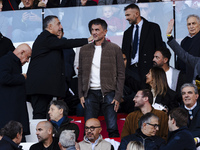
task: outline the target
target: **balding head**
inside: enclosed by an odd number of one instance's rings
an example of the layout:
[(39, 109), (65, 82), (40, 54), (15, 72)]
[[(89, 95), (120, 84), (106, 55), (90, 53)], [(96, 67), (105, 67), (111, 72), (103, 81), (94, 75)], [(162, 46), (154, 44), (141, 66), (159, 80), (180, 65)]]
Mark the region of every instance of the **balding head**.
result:
[(100, 133), (102, 130), (101, 125), (99, 120), (95, 118), (90, 118), (92, 119), (87, 120), (85, 126), (85, 130), (86, 136), (90, 142), (94, 143), (99, 137)]
[(36, 134), (39, 142), (44, 142), (50, 139), (52, 139), (53, 131), (53, 125), (48, 121), (42, 121), (38, 123), (36, 129)]
[(32, 51), (29, 45), (24, 43), (22, 44), (21, 44), (12, 52), (20, 59), (22, 66), (27, 62), (29, 62), (30, 56), (31, 58)]

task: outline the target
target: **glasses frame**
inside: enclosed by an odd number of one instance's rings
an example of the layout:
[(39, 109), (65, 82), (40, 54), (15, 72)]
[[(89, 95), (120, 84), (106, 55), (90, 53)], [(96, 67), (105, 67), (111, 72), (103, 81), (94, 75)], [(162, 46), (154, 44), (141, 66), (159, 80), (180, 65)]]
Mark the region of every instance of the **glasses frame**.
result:
[(145, 123), (152, 126), (155, 128), (155, 129), (161, 127), (157, 124)]
[(87, 133), (90, 129), (90, 131), (94, 131), (96, 128), (100, 128), (102, 126), (95, 126), (97, 127), (93, 126), (87, 127), (86, 125), (85, 130)]

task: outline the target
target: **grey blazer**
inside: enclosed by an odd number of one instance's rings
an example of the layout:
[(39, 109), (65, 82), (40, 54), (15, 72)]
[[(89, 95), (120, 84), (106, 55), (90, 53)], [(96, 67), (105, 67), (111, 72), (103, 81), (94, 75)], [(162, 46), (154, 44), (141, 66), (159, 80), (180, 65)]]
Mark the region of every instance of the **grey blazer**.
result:
[(196, 57), (192, 55), (191, 55), (187, 52), (178, 44), (174, 38), (171, 40), (170, 40), (167, 42), (168, 44), (171, 48), (178, 56), (182, 61), (190, 65), (194, 68), (194, 73), (193, 80), (195, 80), (197, 76), (200, 76), (200, 57)]

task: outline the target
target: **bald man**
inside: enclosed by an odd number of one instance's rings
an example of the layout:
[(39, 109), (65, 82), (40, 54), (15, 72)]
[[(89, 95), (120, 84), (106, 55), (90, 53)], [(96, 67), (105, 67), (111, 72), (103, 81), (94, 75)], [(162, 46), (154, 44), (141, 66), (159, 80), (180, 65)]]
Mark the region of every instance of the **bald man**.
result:
[(26, 95), (25, 88), (26, 74), (22, 74), (22, 66), (27, 62), (29, 62), (29, 59), (31, 55), (32, 51), (29, 45), (25, 44), (20, 44), (13, 52), (11, 51), (9, 52), (5, 55), (0, 58), (0, 117), (1, 119), (0, 124), (0, 128), (1, 128), (7, 123), (11, 120), (14, 120), (19, 122), (22, 123), (23, 127), (24, 135), (26, 135), (30, 133), (29, 128), (29, 122), (26, 103)]
[(93, 149), (98, 150), (102, 149), (109, 150), (114, 150), (114, 148), (109, 142), (105, 141), (100, 133), (102, 130), (101, 125), (99, 120), (95, 118), (90, 118), (92, 119), (88, 119), (85, 124), (85, 133), (84, 140), (79, 143), (80, 147), (81, 150), (86, 150), (90, 149), (95, 150)]
[(53, 125), (48, 121), (42, 121), (38, 123), (36, 129), (36, 134), (38, 139), (38, 143), (34, 144), (30, 147), (30, 150), (45, 150), (43, 149), (50, 150), (60, 150), (58, 143), (59, 141), (57, 140), (59, 139), (53, 138)]

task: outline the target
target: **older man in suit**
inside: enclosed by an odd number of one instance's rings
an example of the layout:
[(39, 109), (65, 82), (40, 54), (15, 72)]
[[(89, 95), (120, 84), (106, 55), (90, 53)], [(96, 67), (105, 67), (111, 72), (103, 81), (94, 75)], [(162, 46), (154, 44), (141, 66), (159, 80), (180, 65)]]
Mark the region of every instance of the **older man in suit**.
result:
[(146, 19), (140, 16), (140, 10), (138, 6), (134, 4), (130, 4), (124, 8), (125, 12), (126, 19), (131, 25), (124, 33), (122, 45), (122, 50), (124, 55), (125, 53), (127, 60), (127, 65), (126, 69), (130, 69), (134, 75), (136, 80), (139, 82), (143, 89), (144, 86), (145, 88), (145, 76), (153, 65), (153, 62), (152, 62), (155, 51), (158, 47), (162, 47), (163, 43), (161, 35), (161, 31), (159, 25), (155, 23), (147, 21)]
[(60, 39), (57, 37), (61, 31), (62, 26), (57, 16), (47, 16), (44, 20), (44, 30), (37, 38), (33, 44), (33, 51), (30, 63), (27, 74), (27, 94), (30, 95), (30, 99), (33, 109), (33, 119), (42, 119), (46, 118), (47, 111), (49, 102), (51, 101), (53, 97), (65, 97), (65, 71), (64, 66), (63, 49), (69, 49), (74, 47), (78, 47), (88, 43), (92, 39)]

